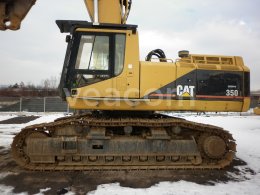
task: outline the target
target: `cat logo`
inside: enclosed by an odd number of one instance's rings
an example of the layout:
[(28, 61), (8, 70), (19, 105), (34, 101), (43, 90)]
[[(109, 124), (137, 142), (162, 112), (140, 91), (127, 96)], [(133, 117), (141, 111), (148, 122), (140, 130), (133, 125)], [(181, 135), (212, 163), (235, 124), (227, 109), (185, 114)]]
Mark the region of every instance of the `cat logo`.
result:
[(194, 92), (195, 86), (191, 86), (185, 85), (186, 86), (178, 85), (177, 88), (177, 96), (186, 97), (194, 97)]

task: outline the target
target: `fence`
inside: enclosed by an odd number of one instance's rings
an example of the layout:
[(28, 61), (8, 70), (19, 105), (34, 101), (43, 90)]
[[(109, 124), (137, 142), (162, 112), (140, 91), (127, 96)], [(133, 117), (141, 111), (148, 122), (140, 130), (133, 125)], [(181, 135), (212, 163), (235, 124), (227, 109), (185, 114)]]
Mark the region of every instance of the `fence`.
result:
[[(70, 109), (69, 108), (68, 104), (59, 97), (45, 97), (41, 98), (35, 97), (30, 98), (24, 97), (0, 97), (0, 112), (21, 112), (25, 111), (30, 112), (74, 112), (74, 110)], [(253, 108), (257, 106), (257, 102), (259, 97), (257, 95), (256, 99), (255, 97), (251, 97), (251, 106), (249, 107)]]
[(35, 97), (30, 98), (24, 97), (17, 97), (19, 98), (13, 97), (0, 97), (0, 112), (21, 112), (25, 111), (30, 112), (71, 112), (73, 111), (69, 109), (68, 104), (59, 97), (45, 97), (41, 98)]

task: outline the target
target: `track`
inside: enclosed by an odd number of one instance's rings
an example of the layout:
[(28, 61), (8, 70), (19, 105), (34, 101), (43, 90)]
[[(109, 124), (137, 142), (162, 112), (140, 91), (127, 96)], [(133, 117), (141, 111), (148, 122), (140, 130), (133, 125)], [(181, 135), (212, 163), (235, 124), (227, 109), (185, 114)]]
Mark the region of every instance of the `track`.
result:
[(16, 135), (12, 144), (12, 152), (14, 160), (25, 169), (41, 171), (88, 170), (151, 170), (201, 169), (220, 169), (229, 165), (233, 160), (236, 150), (236, 145), (231, 134), (219, 127), (192, 122), (187, 120), (160, 115), (153, 115), (149, 117), (137, 118), (120, 118), (116, 117), (112, 118), (101, 116), (96, 116), (89, 114), (62, 118), (51, 123), (47, 123), (30, 126), (22, 129), (20, 133)]

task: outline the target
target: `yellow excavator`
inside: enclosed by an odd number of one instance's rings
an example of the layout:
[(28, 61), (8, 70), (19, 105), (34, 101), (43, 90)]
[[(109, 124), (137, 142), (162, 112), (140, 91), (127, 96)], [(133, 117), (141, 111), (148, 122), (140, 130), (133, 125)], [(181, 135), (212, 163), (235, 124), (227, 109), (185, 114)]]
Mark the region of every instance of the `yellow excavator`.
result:
[[(84, 0), (92, 22), (82, 21), (58, 20), (56, 22), (61, 32), (66, 33), (67, 49), (61, 78), (59, 86), (62, 98), (66, 99), (70, 107), (77, 110), (88, 111), (82, 114), (58, 119), (50, 123), (46, 123), (25, 127), (15, 137), (12, 144), (12, 153), (15, 160), (20, 166), (30, 170), (136, 170), (202, 169), (220, 169), (230, 165), (235, 155), (236, 149), (235, 141), (229, 132), (219, 127), (197, 123), (178, 118), (168, 116), (155, 112), (159, 111), (230, 112), (243, 112), (249, 110), (250, 100), (250, 71), (244, 64), (242, 57), (237, 56), (207, 55), (191, 54), (187, 51), (179, 51), (179, 59), (174, 61), (166, 57), (165, 53), (160, 49), (151, 50), (144, 61), (139, 61), (139, 46), (137, 26), (126, 24), (131, 7), (132, 0)], [(18, 29), (22, 19), (36, 0), (10, 0), (0, 1), (1, 9), (1, 29)]]

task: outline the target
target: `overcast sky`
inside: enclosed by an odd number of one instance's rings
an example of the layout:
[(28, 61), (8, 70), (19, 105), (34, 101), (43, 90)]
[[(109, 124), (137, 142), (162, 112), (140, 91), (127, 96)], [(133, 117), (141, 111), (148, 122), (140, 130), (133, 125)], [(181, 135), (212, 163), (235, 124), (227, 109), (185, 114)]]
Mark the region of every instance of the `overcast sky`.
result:
[[(152, 0), (133, 0), (133, 4), (128, 23), (139, 25), (141, 61), (151, 49), (161, 48), (165, 51), (167, 58), (177, 59), (177, 51), (185, 49), (191, 53), (202, 54), (235, 55), (243, 56), (245, 62), (251, 70), (251, 90), (260, 89), (260, 14), (259, 10), (260, 4), (260, 0)], [(25, 19), (22, 24), (21, 30), (13, 32), (11, 31), (0, 32), (0, 62), (1, 66), (0, 75), (0, 85), (20, 82), (40, 84), (44, 79), (56, 76), (58, 79), (61, 72), (66, 48), (65, 38), (65, 34), (61, 34), (55, 23), (55, 19), (90, 20), (84, 4), (82, 0), (38, 0)]]

